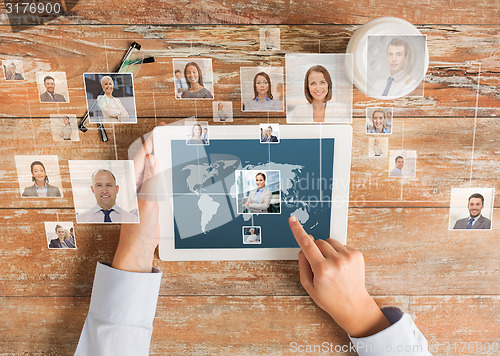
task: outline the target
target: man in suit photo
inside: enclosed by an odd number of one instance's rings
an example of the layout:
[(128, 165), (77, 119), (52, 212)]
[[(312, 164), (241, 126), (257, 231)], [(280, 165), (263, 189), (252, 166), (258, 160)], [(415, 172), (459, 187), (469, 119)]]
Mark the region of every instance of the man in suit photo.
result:
[(116, 179), (114, 175), (111, 171), (105, 169), (101, 169), (94, 172), (92, 176), (92, 184), (91, 188), (96, 200), (96, 205), (92, 208), (80, 214), (77, 214), (77, 219), (78, 223), (139, 223), (139, 217), (123, 209), (116, 204), (117, 195), (119, 191), (119, 187), (116, 183)]
[(51, 76), (45, 76), (43, 81), (46, 91), (40, 95), (40, 101), (45, 103), (56, 102), (67, 102), (66, 98), (62, 95), (57, 93), (55, 93), (55, 81), (53, 77)]
[(462, 219), (457, 220), (455, 224), (453, 229), (491, 229), (491, 220), (481, 215), (481, 212), (484, 207), (484, 198), (480, 193), (475, 193), (470, 196), (468, 200), (468, 208), (470, 216)]
[(392, 98), (399, 97), (403, 95), (413, 88), (417, 86), (416, 80), (409, 75), (407, 65), (409, 57), (409, 46), (407, 41), (401, 38), (393, 38), (389, 43), (386, 50), (387, 65), (389, 70), (389, 76), (386, 78), (381, 78), (376, 81), (373, 86), (370, 95)]

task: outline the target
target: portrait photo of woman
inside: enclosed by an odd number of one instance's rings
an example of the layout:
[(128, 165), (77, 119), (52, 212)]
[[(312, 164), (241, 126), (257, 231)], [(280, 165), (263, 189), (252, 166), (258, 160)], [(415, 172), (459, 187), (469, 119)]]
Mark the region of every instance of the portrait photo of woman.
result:
[(51, 125), (52, 137), (54, 141), (79, 141), (78, 124), (77, 119), (75, 114), (51, 114), (50, 117), (51, 121)]
[(280, 171), (266, 171), (242, 170), (236, 172), (238, 199), (238, 213), (265, 214), (279, 214), (281, 210), (280, 207), (281, 196), (280, 183)]
[(263, 51), (280, 50), (280, 28), (260, 28), (259, 34), (260, 40), (260, 50)]
[(62, 187), (58, 156), (54, 155), (14, 155), (19, 184), (19, 193), (24, 198), (51, 198), (62, 197)]
[(67, 115), (63, 118), (63, 122), (61, 128), (59, 132), (59, 136), (64, 140), (71, 140), (72, 129), (70, 121), (70, 119)]
[(84, 73), (84, 79), (87, 103), (87, 108), (89, 112), (89, 123), (137, 123), (137, 119), (133, 83), (133, 78), (131, 73), (112, 73), (108, 74), (92, 73)]
[(44, 164), (40, 161), (33, 161), (30, 166), (32, 177), (33, 185), (25, 188), (22, 194), (23, 197), (61, 197), (61, 194), (58, 188), (50, 184), (49, 185), (49, 181)]
[(104, 117), (102, 121), (106, 122), (116, 121), (120, 122), (128, 119), (129, 115), (127, 111), (121, 103), (120, 99), (113, 97), (114, 84), (113, 79), (109, 76), (104, 76), (101, 80), (101, 84), (102, 90), (104, 94), (97, 97), (98, 105)]
[(232, 102), (220, 102), (214, 101), (212, 105), (213, 105), (213, 118), (214, 122), (232, 122), (233, 120), (233, 115)]
[(61, 226), (56, 224), (55, 231), (57, 238), (51, 240), (49, 244), (49, 248), (51, 249), (56, 248), (69, 248), (73, 249), (76, 247), (72, 242), (70, 239), (69, 231), (65, 229)]
[(367, 116), (367, 129), (366, 133), (371, 134), (392, 134), (392, 108), (366, 108)]
[(261, 143), (279, 143), (279, 124), (259, 124), (260, 130), (261, 133), (260, 136)]
[(190, 123), (186, 123), (186, 128), (190, 127), (190, 133), (186, 141), (187, 145), (207, 145), (209, 144), (208, 135), (208, 123), (193, 123), (195, 124)]
[(3, 61), (4, 72), (5, 76), (5, 80), (10, 81), (15, 81), (13, 80), (20, 81), (25, 80), (23, 74), (22, 61), (15, 60), (17, 61)]
[(180, 99), (213, 99), (213, 84), (212, 59), (198, 59), (195, 61), (191, 61), (183, 59), (173, 59), (174, 75), (175, 77), (175, 71), (179, 70), (183, 73), (185, 81), (187, 85), (187, 89), (183, 91), (180, 96)]
[[(76, 240), (74, 234), (73, 222), (67, 221), (59, 221), (57, 222), (45, 222), (45, 231), (48, 247), (50, 249), (76, 249)], [(71, 233), (73, 230), (73, 234)]]
[(262, 112), (277, 111), (283, 111), (283, 101), (280, 99), (281, 93), (277, 96), (278, 88), (282, 88), (283, 82), (283, 67), (241, 67), (240, 70), (241, 92), (242, 111)]
[(243, 227), (243, 244), (261, 244), (261, 227), (259, 226), (247, 226)]
[[(303, 55), (286, 55), (287, 77), (287, 123), (348, 123), (352, 121), (352, 87), (345, 75), (343, 64), (345, 59), (344, 55), (320, 54)], [(303, 73), (303, 78), (299, 78), (300, 73)], [(309, 64), (314, 61), (314, 65)]]

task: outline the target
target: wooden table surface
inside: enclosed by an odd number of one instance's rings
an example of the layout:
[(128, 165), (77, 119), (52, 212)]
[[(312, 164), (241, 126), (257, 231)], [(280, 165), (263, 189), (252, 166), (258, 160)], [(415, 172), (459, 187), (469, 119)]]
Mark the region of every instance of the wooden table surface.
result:
[[(428, 340), (435, 355), (493, 355), (492, 346), (500, 344), (500, 198), (497, 194), (493, 216), (493, 229), (477, 232), (447, 230), (451, 188), (493, 187), (500, 192), (500, 44), (499, 5), (497, 0), (415, 1), (407, 4), (381, 1), (249, 2), (226, 0), (164, 1), (128, 0), (108, 2), (66, 0), (67, 14), (40, 26), (10, 26), (2, 1), (0, 5), (0, 59), (22, 59), (27, 81), (12, 83), (0, 78), (0, 213), (1, 219), (0, 262), (0, 355), (71, 355), (74, 351), (87, 313), (96, 261), (111, 261), (118, 239), (120, 225), (76, 225), (68, 164), (69, 159), (128, 159), (128, 147), (162, 120), (172, 123), (193, 115), (211, 122), (211, 102), (193, 103), (173, 100), (172, 58), (191, 56), (213, 58), (217, 100), (233, 101), (235, 124), (255, 124), (268, 119), (240, 111), (239, 66), (284, 65), (284, 53), (343, 53), (352, 34), (362, 24), (379, 16), (396, 16), (414, 23), (427, 38), (430, 58), (424, 97), (381, 102), (366, 96), (353, 87), (353, 145), (349, 213), (348, 243), (360, 249), (365, 255), (367, 287), (380, 306), (395, 305), (409, 312)], [(294, 355), (289, 344), (316, 345), (327, 342), (337, 345), (348, 345), (348, 336), (312, 302), (300, 285), (297, 261), (185, 262), (163, 262), (156, 258), (154, 265), (164, 271), (151, 345), (151, 355)], [(82, 73), (112, 71), (133, 39), (142, 44), (144, 53), (156, 56), (156, 63), (143, 66), (135, 78), (138, 125), (105, 125), (111, 141), (102, 143), (94, 125), (76, 142), (54, 142), (51, 137), (50, 114), (69, 113), (82, 117), (86, 110)], [(368, 137), (365, 133), (365, 108), (379, 105), (394, 107), (394, 132), (389, 138), (389, 148), (418, 151), (416, 178), (388, 179), (386, 164), (368, 157)], [(54, 199), (21, 199), (13, 155), (59, 155), (64, 198)], [(68, 78), (70, 104), (40, 105), (35, 76), (37, 71), (65, 71)], [(74, 221), (78, 250), (47, 250), (44, 221)], [(268, 53), (259, 51), (259, 25), (281, 28), (281, 51)], [(271, 122), (286, 123), (283, 113), (270, 114)], [(330, 354), (349, 355), (354, 353), (342, 351)]]

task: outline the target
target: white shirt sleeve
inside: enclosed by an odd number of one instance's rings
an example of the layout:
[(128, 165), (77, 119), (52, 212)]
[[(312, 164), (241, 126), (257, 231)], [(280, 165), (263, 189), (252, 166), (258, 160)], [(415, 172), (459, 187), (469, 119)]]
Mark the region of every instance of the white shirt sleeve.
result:
[(373, 335), (363, 338), (356, 338), (349, 336), (355, 348), (360, 356), (415, 356), (427, 356), (431, 355), (428, 348), (428, 343), (426, 339), (416, 326), (411, 318), (409, 314), (404, 313), (401, 309), (394, 307), (386, 307), (381, 309), (384, 314), (391, 324), (389, 327)]
[(125, 356), (129, 355), (133, 356), (148, 355), (156, 308), (162, 273), (154, 267), (152, 273), (136, 273), (119, 270), (98, 262), (95, 276), (89, 310), (80, 338), (75, 355), (110, 356), (116, 355)]

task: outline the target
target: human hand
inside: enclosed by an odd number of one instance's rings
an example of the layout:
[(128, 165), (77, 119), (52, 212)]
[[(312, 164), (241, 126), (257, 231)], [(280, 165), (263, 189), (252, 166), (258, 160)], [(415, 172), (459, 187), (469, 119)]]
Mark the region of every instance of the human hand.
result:
[[(134, 158), (134, 166), (136, 181), (140, 224), (122, 224), (121, 229), (119, 243), (112, 264), (114, 268), (132, 272), (141, 272), (150, 273), (152, 270), (152, 263), (154, 256), (154, 252), (159, 242), (159, 230), (158, 219), (159, 211), (158, 202), (156, 198), (157, 177), (159, 172), (159, 164), (157, 158), (152, 154), (153, 148), (153, 137), (151, 133)], [(166, 124), (162, 121), (160, 127)]]
[(291, 230), (301, 249), (298, 256), (299, 260), (300, 280), (304, 288), (318, 306), (324, 310), (352, 337), (364, 337), (372, 335), (390, 326), (390, 324), (367, 291), (365, 285), (364, 259), (361, 252), (348, 245), (343, 245), (339, 242), (331, 238), (324, 240), (319, 239), (315, 241), (313, 237), (306, 233), (296, 217), (292, 216), (288, 219)]

